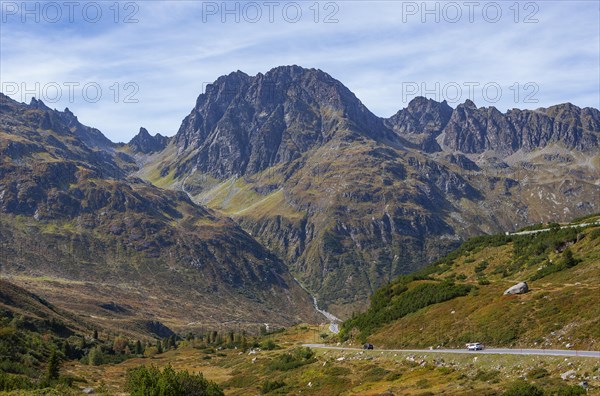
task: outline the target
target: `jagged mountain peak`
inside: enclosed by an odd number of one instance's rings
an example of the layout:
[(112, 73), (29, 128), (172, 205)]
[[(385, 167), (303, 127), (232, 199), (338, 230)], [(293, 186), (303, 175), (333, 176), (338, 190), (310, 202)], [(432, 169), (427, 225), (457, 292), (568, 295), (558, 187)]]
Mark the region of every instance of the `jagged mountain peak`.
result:
[(259, 73), (255, 76), (251, 76), (239, 70), (220, 77), (213, 83), (207, 85), (204, 93), (199, 96), (196, 106), (198, 108), (208, 101), (221, 101), (224, 97), (230, 99), (229, 103), (239, 95), (246, 95), (253, 96), (264, 104), (268, 104), (289, 94), (290, 89), (301, 87), (310, 95), (318, 95), (321, 91), (326, 90), (331, 94), (328, 98), (323, 96), (319, 99), (330, 100), (326, 103), (340, 110), (344, 108), (344, 101), (353, 102), (354, 107), (364, 107), (355, 95), (340, 82), (321, 70), (313, 68), (309, 69), (294, 65), (273, 68), (264, 74)]
[(257, 73), (256, 77), (261, 77), (268, 79), (274, 79), (287, 77), (288, 78), (296, 78), (310, 76), (321, 76), (327, 78), (332, 78), (329, 74), (325, 72), (320, 69), (314, 68), (307, 68), (294, 64), (292, 65), (283, 65), (274, 67), (264, 73)]
[(53, 110), (44, 105), (42, 101), (34, 99), (28, 104), (18, 102), (2, 94), (2, 106), (0, 106), (0, 131), (4, 134), (0, 142), (0, 157), (4, 155), (15, 161), (29, 162), (37, 161), (39, 157), (50, 158), (52, 163), (64, 159), (89, 167), (96, 176), (109, 176), (116, 179), (122, 178), (133, 164), (126, 156), (117, 156), (114, 151), (115, 145), (98, 130), (87, 126), (80, 123), (75, 115), (67, 108), (62, 112), (58, 110)]
[(464, 103), (459, 105), (459, 107), (464, 107), (473, 109), (477, 109), (477, 107), (475, 103), (471, 100), (470, 99), (466, 99)]
[(548, 108), (544, 109), (546, 113), (547, 112), (551, 112), (559, 110), (561, 110), (580, 111), (581, 109), (580, 107), (570, 102), (564, 102), (566, 103), (562, 103), (550, 106)]
[(75, 120), (77, 120), (77, 116), (75, 116), (73, 112), (67, 107), (66, 107), (63, 112), (64, 115)]
[(41, 100), (39, 100), (34, 97), (32, 97), (31, 102), (30, 100), (29, 106), (36, 109), (45, 110), (52, 110)]
[(411, 142), (423, 151), (430, 152), (440, 151), (441, 149), (435, 139), (440, 134), (452, 115), (453, 109), (448, 105), (446, 101), (440, 102), (420, 96), (411, 100), (406, 108), (402, 109), (384, 122), (397, 133)]
[(303, 68), (295, 65), (278, 67), (252, 77), (238, 71), (218, 78), (214, 83), (207, 85), (205, 92), (199, 96), (194, 109), (184, 120), (174, 140), (179, 154), (193, 152), (184, 163), (178, 165), (180, 174), (195, 168), (219, 178), (226, 178), (236, 174), (255, 173), (275, 164), (288, 162), (300, 157), (303, 153), (332, 139), (343, 135), (346, 139), (367, 138), (399, 142), (398, 136), (385, 126), (382, 120), (369, 111), (352, 92), (340, 82), (321, 70)]
[(416, 96), (408, 103), (407, 108), (408, 109), (419, 109), (425, 106), (439, 106), (450, 107), (447, 102), (446, 100), (439, 102), (433, 99), (422, 96)]
[(130, 148), (132, 152), (137, 153), (148, 154), (159, 151), (165, 148), (168, 143), (169, 138), (158, 133), (153, 136), (149, 133), (147, 129), (141, 126), (137, 135), (133, 137), (127, 145)]

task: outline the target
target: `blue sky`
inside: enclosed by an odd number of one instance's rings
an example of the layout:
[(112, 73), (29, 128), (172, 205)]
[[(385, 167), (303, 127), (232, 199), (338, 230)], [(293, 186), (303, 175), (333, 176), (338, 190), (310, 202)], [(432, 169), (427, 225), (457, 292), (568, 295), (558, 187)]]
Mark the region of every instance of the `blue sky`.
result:
[(142, 125), (152, 133), (174, 135), (205, 85), (232, 71), (241, 70), (251, 75), (282, 65), (294, 64), (322, 69), (345, 84), (377, 115), (387, 117), (404, 107), (416, 94), (449, 101), (452, 107), (470, 98), (479, 106), (496, 106), (502, 111), (512, 108), (537, 108), (565, 102), (600, 108), (600, 3), (596, 1), (461, 1), (427, 2), (397, 1), (228, 1), (144, 1), (48, 2), (1, 1), (0, 90), (17, 100), (29, 102), (33, 95), (61, 110), (68, 106), (85, 124), (98, 128), (113, 141), (128, 141)]

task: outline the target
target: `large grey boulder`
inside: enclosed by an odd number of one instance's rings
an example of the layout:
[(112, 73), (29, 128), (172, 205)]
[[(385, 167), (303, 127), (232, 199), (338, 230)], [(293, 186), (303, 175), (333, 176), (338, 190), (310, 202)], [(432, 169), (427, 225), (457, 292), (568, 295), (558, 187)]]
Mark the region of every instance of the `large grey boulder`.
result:
[(520, 294), (524, 294), (528, 292), (529, 290), (528, 286), (526, 282), (519, 282), (519, 283), (507, 289), (504, 293), (504, 295)]

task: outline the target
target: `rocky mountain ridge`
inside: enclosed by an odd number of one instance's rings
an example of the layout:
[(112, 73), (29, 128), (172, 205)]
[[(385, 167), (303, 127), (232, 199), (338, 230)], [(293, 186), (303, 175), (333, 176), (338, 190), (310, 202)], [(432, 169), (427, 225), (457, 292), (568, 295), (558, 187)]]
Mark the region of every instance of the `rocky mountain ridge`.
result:
[(387, 279), (417, 269), (455, 247), (462, 239), (483, 233), (501, 232), (534, 222), (596, 212), (600, 201), (599, 110), (566, 104), (535, 110), (511, 110), (504, 114), (494, 108), (478, 108), (470, 100), (453, 109), (446, 103), (418, 97), (389, 119), (377, 118), (343, 84), (319, 70), (286, 65), (252, 77), (240, 71), (221, 77), (207, 87), (169, 145), (140, 170), (139, 176), (159, 185), (186, 191), (196, 200), (230, 216), (286, 262), (296, 276), (333, 312), (343, 316), (365, 304), (370, 294)]
[(443, 142), (448, 148), (466, 153), (481, 153), (487, 151), (495, 151), (507, 156), (521, 149), (528, 151), (543, 148), (553, 143), (559, 143), (570, 149), (574, 149), (578, 151), (593, 152), (598, 150), (600, 123), (600, 111), (592, 108), (580, 108), (569, 103), (553, 106), (547, 109), (527, 110), (512, 109), (503, 114), (494, 107), (482, 108), (477, 108), (473, 102), (468, 101), (456, 107), (443, 131)]
[(597, 151), (600, 126), (600, 111), (592, 108), (580, 108), (569, 103), (553, 106), (547, 109), (527, 110), (512, 109), (503, 114), (494, 107), (477, 108), (470, 99), (453, 109), (446, 103), (418, 97), (389, 119), (382, 119), (374, 115), (341, 83), (322, 71), (286, 65), (252, 77), (240, 71), (221, 77), (207, 87), (205, 93), (199, 96), (195, 107), (185, 119), (174, 139), (179, 153), (195, 151), (194, 157), (187, 160), (188, 166), (221, 177), (256, 173), (276, 164), (289, 162), (310, 149), (323, 144), (338, 134), (351, 132), (379, 141), (385, 141), (398, 147), (408, 140), (424, 151), (429, 153), (442, 151), (441, 144), (448, 150), (471, 154), (493, 151), (507, 157), (520, 149), (531, 151), (556, 143), (564, 144), (567, 148), (582, 151)]

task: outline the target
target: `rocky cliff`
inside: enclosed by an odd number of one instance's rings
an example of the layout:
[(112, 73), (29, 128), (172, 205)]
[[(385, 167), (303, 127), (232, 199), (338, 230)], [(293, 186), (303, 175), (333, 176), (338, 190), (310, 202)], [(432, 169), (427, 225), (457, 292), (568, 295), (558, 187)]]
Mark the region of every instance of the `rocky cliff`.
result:
[(493, 107), (485, 108), (477, 108), (473, 102), (468, 101), (456, 107), (443, 131), (443, 142), (448, 148), (466, 153), (481, 153), (487, 151), (494, 151), (505, 155), (509, 155), (521, 149), (529, 151), (546, 147), (554, 143), (559, 143), (569, 149), (588, 152), (598, 151), (600, 124), (600, 111), (592, 108), (580, 108), (569, 103), (551, 107), (547, 109), (527, 110), (512, 109), (506, 113), (502, 113)]

